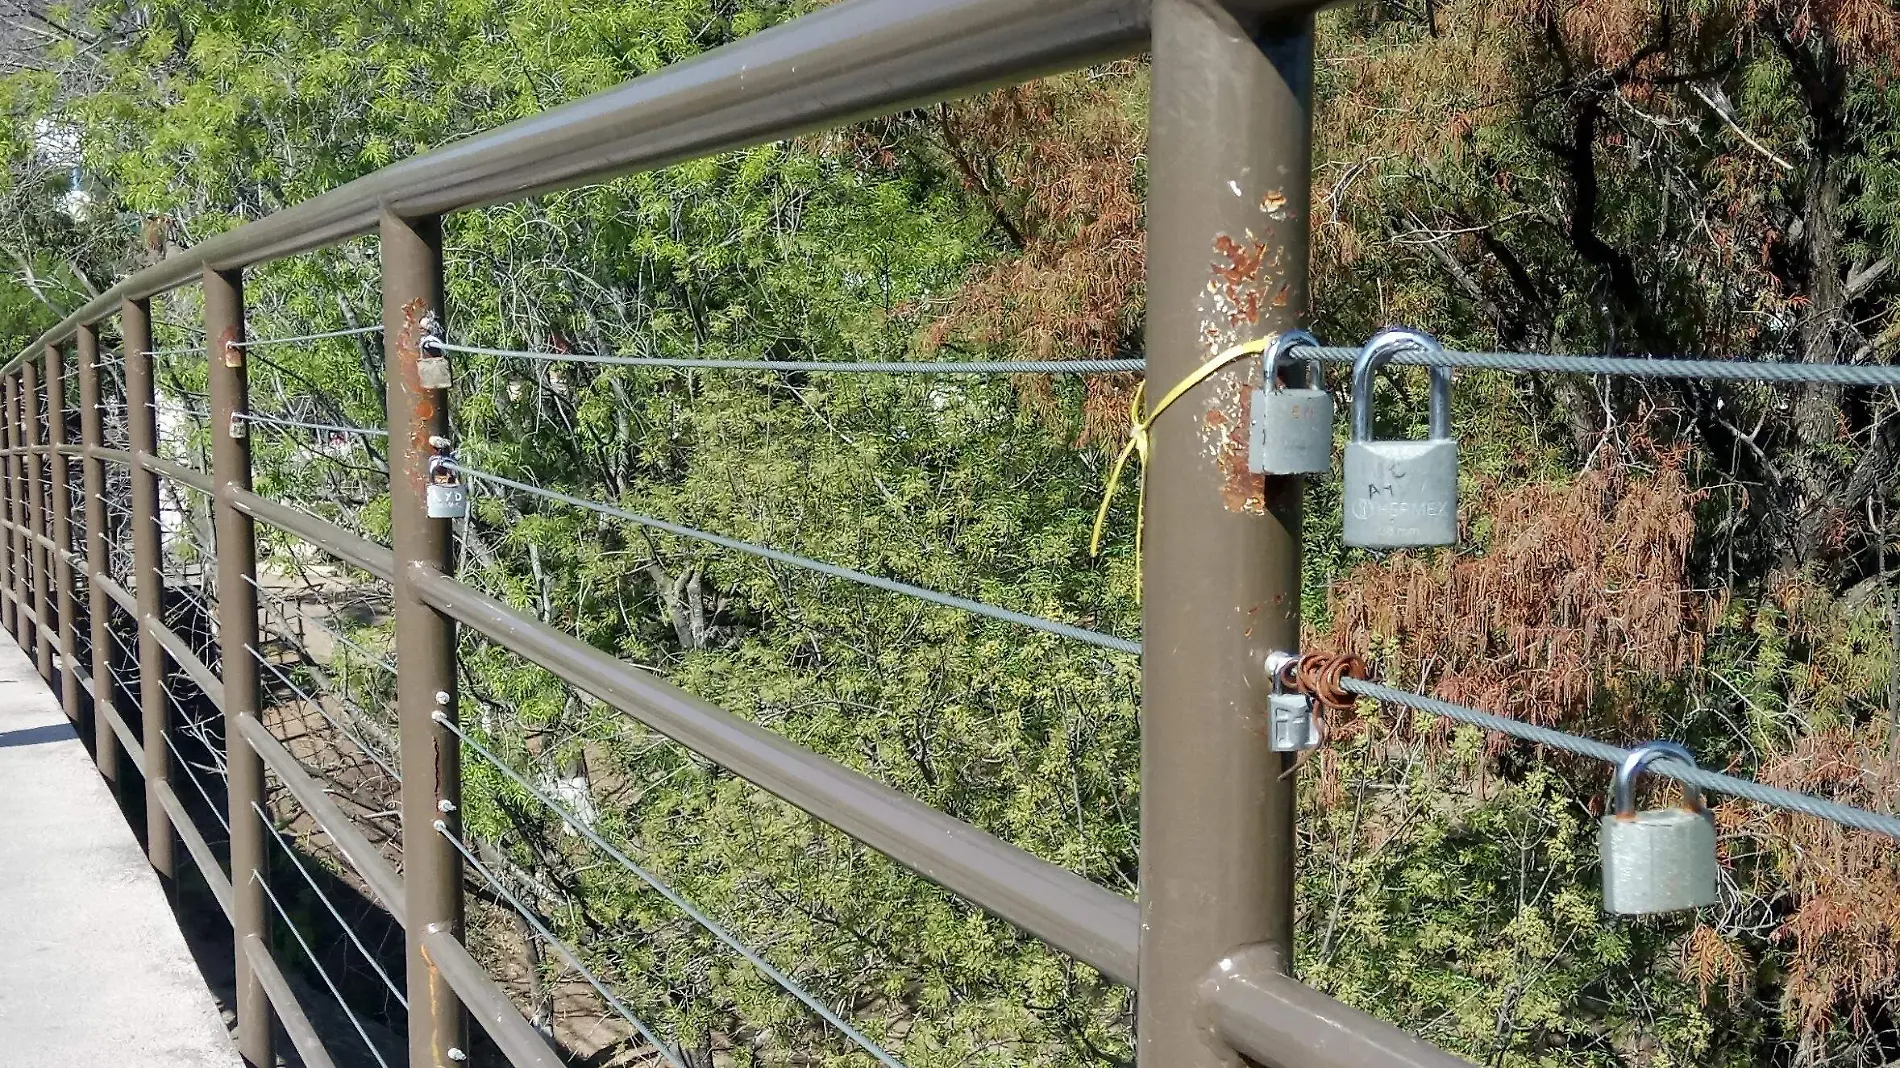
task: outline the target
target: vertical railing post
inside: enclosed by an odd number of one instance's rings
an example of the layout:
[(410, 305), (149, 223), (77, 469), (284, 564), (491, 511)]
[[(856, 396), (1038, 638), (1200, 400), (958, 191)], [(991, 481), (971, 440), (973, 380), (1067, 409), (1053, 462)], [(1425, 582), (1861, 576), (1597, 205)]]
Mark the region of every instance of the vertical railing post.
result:
[[(4, 562), (4, 569), (0, 571), (0, 578), (8, 595), (0, 597), (0, 624), (7, 633), (16, 633), (19, 624), (18, 607), (10, 594), (17, 588), (17, 572), (21, 564), (15, 555), (12, 525), (16, 520), (13, 498), (14, 484), (10, 473), (12, 461), (10, 438), (4, 430), (0, 430), (0, 446), (6, 447), (4, 462), (0, 462), (0, 514), (9, 526), (0, 539), (0, 562)], [(4, 405), (4, 388), (0, 386), (0, 405)], [(5, 421), (10, 425), (10, 408)]]
[[(1197, 1005), (1199, 986), (1234, 949), (1260, 942), (1290, 960), (1294, 885), (1294, 786), (1289, 755), (1269, 750), (1267, 653), (1296, 647), (1299, 627), (1302, 481), (1248, 473), (1249, 387), (1259, 382), (1260, 364), (1253, 358), (1230, 366), (1175, 403), (1157, 421), (1146, 506), (1140, 877), (1142, 918), (1137, 1049), (1140, 1068), (1232, 1068), (1241, 1058), (1214, 1037)], [(1165, 392), (1227, 346), (1290, 329), (1306, 317), (1310, 148), (1311, 16), (1279, 24), (1235, 12), (1233, 0), (1154, 0), (1149, 158), (1147, 346), (1151, 398)]]
[(252, 489), (252, 461), (249, 437), (239, 416), (248, 413), (247, 371), (244, 348), (244, 307), (241, 272), (206, 269), (202, 278), (211, 419), (213, 496), (218, 583), (217, 613), (225, 708), (231, 869), (232, 873), (239, 1053), (252, 1068), (273, 1067), (273, 1012), (241, 946), (254, 934), (268, 943), (268, 914), (261, 881), (267, 872), (265, 830), (255, 808), (265, 802), (263, 761), (244, 739), (238, 722), (259, 712), (258, 664), (252, 652), (259, 646), (254, 521), (234, 505), (233, 492)]
[(111, 670), (112, 641), (109, 635), (110, 600), (97, 579), (109, 571), (104, 500), (106, 481), (103, 461), (95, 452), (104, 444), (97, 327), (81, 326), (77, 333), (76, 356), (79, 381), (85, 526), (86, 537), (84, 563), (87, 578), (90, 661), (95, 758), (102, 776), (111, 784), (118, 784), (119, 743), (104, 710), (113, 702), (114, 685)]
[(167, 657), (153, 628), (163, 623), (164, 592), (157, 476), (143, 466), (142, 458), (157, 454), (157, 433), (149, 300), (124, 300), (121, 315), (129, 440), (134, 460), (131, 466), (132, 536), (138, 610), (138, 661), (146, 798), (148, 856), (153, 867), (168, 888), (175, 875), (173, 833), (167, 813), (160, 800), (161, 785), (170, 779), (170, 755), (166, 740), (171, 727), (166, 692)]
[(55, 577), (61, 700), (67, 717), (77, 725), (80, 718), (80, 699), (75, 657), (77, 616), (71, 560), (74, 552), (71, 527), (72, 501), (69, 456), (63, 451), (69, 443), (67, 426), (64, 351), (59, 345), (48, 347), (46, 372), (52, 484), (53, 573)]
[(439, 321), (443, 307), (440, 218), (404, 219), (385, 213), (380, 225), (391, 488), (394, 616), (398, 673), (397, 700), (401, 741), (405, 903), (407, 912), (410, 1065), (414, 1068), (453, 1068), (450, 1049), (466, 1050), (466, 1016), (458, 999), (428, 961), (420, 941), (428, 931), (448, 929), (460, 937), (464, 919), (461, 858), (433, 826), (440, 819), (460, 834), (460, 755), (458, 739), (434, 720), (434, 714), (457, 715), (455, 625), (416, 596), (413, 576), (421, 571), (449, 571), (452, 565), (450, 521), (426, 516), (426, 492), (432, 438), (450, 435), (447, 391), (423, 387), (418, 368), (426, 321)]
[(19, 376), (15, 374), (7, 374), (5, 384), (8, 502), (8, 517), (11, 524), (10, 537), (14, 567), (11, 577), (14, 605), (14, 634), (18, 645), (30, 654), (32, 628), (29, 590), (31, 583), (31, 556), (25, 532), (27, 528), (26, 500), (24, 492), (24, 435), (20, 420)]
[(40, 431), (39, 366), (34, 359), (22, 361), (22, 407), (21, 424), (26, 448), (26, 471), (29, 520), (29, 558), (32, 568), (32, 609), (35, 622), (35, 645), (33, 649), (40, 674), (50, 682), (53, 675), (53, 636), (41, 622), (48, 618), (47, 604), (50, 593), (49, 555), (42, 539), (48, 536), (47, 502), (41, 474), (48, 469), (41, 449), (45, 443)]

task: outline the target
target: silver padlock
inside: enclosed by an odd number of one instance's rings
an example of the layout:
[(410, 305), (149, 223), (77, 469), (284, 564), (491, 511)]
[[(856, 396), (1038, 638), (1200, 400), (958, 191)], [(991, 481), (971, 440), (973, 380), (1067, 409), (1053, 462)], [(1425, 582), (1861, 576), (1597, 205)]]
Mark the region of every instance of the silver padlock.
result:
[(1389, 328), (1372, 337), (1354, 363), (1351, 433), (1344, 455), (1343, 534), (1346, 545), (1371, 548), (1393, 548), (1455, 544), (1457, 534), (1458, 444), (1451, 434), (1451, 368), (1436, 365), (1431, 369), (1430, 436), (1427, 440), (1372, 441), (1374, 379), (1377, 371), (1403, 350), (1414, 347), (1433, 354), (1442, 351), (1435, 340), (1423, 332)]
[(1693, 757), (1683, 746), (1667, 742), (1653, 742), (1633, 750), (1616, 771), (1612, 790), (1614, 811), (1601, 817), (1600, 856), (1603, 873), (1604, 908), (1612, 914), (1639, 915), (1689, 909), (1716, 903), (1716, 827), (1699, 790), (1683, 785), (1684, 804), (1678, 807), (1637, 811), (1634, 801), (1635, 781), (1647, 764), (1663, 757), (1696, 766)]
[[(429, 518), (450, 519), (465, 518), (468, 514), (468, 498), (467, 489), (448, 466), (449, 458), (443, 454), (429, 457), (426, 493), (426, 513)], [(442, 439), (431, 438), (432, 443)]]
[(1299, 660), (1295, 654), (1275, 651), (1266, 658), (1266, 668), (1272, 680), (1272, 692), (1269, 697), (1269, 748), (1277, 752), (1296, 752), (1315, 748), (1320, 745), (1323, 734), (1321, 721), (1315, 710), (1313, 699), (1304, 693), (1288, 692), (1283, 673), (1289, 664)]
[(1318, 359), (1309, 359), (1305, 388), (1282, 387), (1278, 370), (1289, 352), (1296, 348), (1320, 346), (1317, 338), (1303, 330), (1291, 330), (1279, 336), (1263, 358), (1263, 386), (1254, 389), (1249, 461), (1251, 472), (1273, 475), (1322, 474), (1331, 471), (1335, 406), (1332, 394), (1325, 389), (1322, 366)]
[(468, 499), (466, 486), (458, 482), (432, 482), (428, 483), (426, 496), (427, 514), (429, 518), (450, 519), (465, 518), (468, 514)]

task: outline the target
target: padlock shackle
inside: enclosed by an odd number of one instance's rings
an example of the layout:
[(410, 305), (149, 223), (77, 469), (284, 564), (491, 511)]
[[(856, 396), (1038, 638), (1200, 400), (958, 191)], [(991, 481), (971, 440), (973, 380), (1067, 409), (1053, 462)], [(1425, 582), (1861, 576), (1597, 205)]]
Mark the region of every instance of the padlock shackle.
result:
[[(1634, 796), (1635, 782), (1647, 765), (1658, 759), (1673, 759), (1697, 767), (1696, 760), (1687, 748), (1677, 743), (1665, 741), (1653, 741), (1632, 749), (1619, 766), (1613, 778), (1612, 797), (1615, 815), (1632, 816), (1636, 813)], [(1682, 784), (1685, 807), (1701, 812), (1704, 808), (1703, 796), (1698, 787)]]
[[(1278, 376), (1280, 364), (1294, 348), (1319, 348), (1322, 344), (1316, 336), (1303, 329), (1293, 329), (1280, 334), (1267, 350), (1263, 360), (1263, 383), (1266, 390), (1273, 391), (1281, 389)], [(1317, 356), (1306, 359), (1309, 366), (1306, 388), (1324, 389), (1323, 363)]]
[[(1402, 351), (1416, 349), (1431, 354), (1442, 353), (1442, 348), (1432, 336), (1421, 331), (1404, 328), (1386, 328), (1373, 336), (1362, 349), (1353, 366), (1352, 387), (1351, 441), (1371, 441), (1373, 429), (1373, 384), (1376, 373)], [(1430, 415), (1430, 437), (1435, 440), (1451, 439), (1451, 401), (1452, 369), (1445, 365), (1433, 365), (1431, 370)]]

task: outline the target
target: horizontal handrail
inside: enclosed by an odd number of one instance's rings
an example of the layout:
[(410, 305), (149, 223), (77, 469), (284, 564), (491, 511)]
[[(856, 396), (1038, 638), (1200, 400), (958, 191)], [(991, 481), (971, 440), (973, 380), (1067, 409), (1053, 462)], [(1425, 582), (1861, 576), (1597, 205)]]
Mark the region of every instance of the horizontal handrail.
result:
[(268, 948), (256, 934), (245, 935), (242, 941), (243, 952), (274, 1010), (279, 1022), (307, 1068), (336, 1068), (301, 1004), (296, 998)]
[(140, 617), (136, 597), (117, 582), (103, 572), (96, 572), (89, 577), (110, 599), (137, 621)]
[(233, 918), (233, 904), (232, 887), (228, 876), (221, 867), (203, 835), (167, 780), (158, 780), (151, 785), (165, 810), (178, 837), (182, 841), (208, 887), (229, 921)]
[(225, 706), (225, 693), (222, 681), (196, 654), (180, 635), (158, 620), (148, 618), (142, 621), (150, 630), (172, 660), (180, 666), (218, 710), (222, 711)]
[[(67, 316), (0, 369), (1, 374), (116, 310), (122, 301), (153, 296), (196, 279), (203, 270), (250, 266), (335, 243), (373, 230), (383, 210), (411, 218), (526, 197), (610, 176), (665, 166), (917, 106), (1139, 50), (1148, 42), (1148, 4), (1139, 0), (850, 0), (796, 19), (571, 103), (390, 165), (336, 189), (213, 237), (126, 277)], [(1291, 12), (1319, 5), (1284, 0), (1268, 5)]]
[(386, 581), (393, 578), (395, 566), (392, 551), (356, 535), (329, 521), (269, 499), (247, 490), (228, 489), (233, 506), (256, 519), (296, 536), (325, 551)]
[(119, 740), (126, 757), (143, 778), (146, 773), (142, 742), (118, 712), (113, 701), (109, 698), (102, 700), (98, 699), (96, 686), (89, 686), (88, 690), (94, 697), (93, 706), (106, 720)]
[(397, 922), (406, 927), (406, 910), (401, 878), (380, 853), (332, 801), (322, 787), (270, 733), (256, 717), (247, 712), (236, 717), (237, 730), (304, 809), (327, 835)]
[(467, 951), (452, 929), (432, 925), (421, 937), (421, 949), (425, 962), (445, 980), (515, 1068), (564, 1068), (562, 1060), (553, 1052), (548, 1039), (535, 1029)]
[(1277, 953), (1267, 944), (1241, 948), (1219, 962), (1202, 986), (1201, 997), (1215, 1029), (1228, 1044), (1265, 1068), (1474, 1068), (1473, 1063), (1439, 1049), (1407, 1031), (1336, 1000), (1284, 973)]
[(413, 575), (419, 597), (440, 611), (699, 754), (1032, 935), (1080, 959), (1120, 983), (1134, 983), (1140, 915), (1136, 903), (759, 726), (724, 711), (432, 569), (418, 568)]
[(215, 485), (209, 475), (186, 466), (148, 453), (138, 452), (136, 458), (140, 468), (209, 495), (213, 491)]

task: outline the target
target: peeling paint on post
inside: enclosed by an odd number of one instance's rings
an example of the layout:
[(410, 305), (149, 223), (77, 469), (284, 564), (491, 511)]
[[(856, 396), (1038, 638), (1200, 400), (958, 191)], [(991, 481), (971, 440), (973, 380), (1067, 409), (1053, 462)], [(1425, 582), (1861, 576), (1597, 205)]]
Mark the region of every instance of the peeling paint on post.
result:
[[(1210, 378), (1156, 422), (1148, 491), (1143, 644), (1141, 907), (1137, 1057), (1140, 1068), (1233, 1068), (1242, 1059), (1207, 1027), (1198, 992), (1205, 975), (1232, 950), (1260, 942), (1291, 952), (1294, 788), (1285, 757), (1268, 749), (1266, 653), (1298, 641), (1302, 480), (1259, 476), (1248, 470), (1250, 390), (1261, 372), (1258, 358), (1238, 362)], [(1213, 0), (1155, 0), (1150, 150), (1148, 336), (1151, 388), (1161, 393), (1227, 347), (1298, 326), (1305, 313), (1310, 136), (1306, 86), (1310, 64), (1310, 18), (1274, 25)]]

